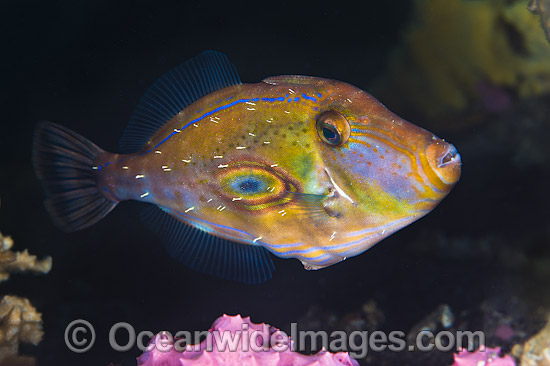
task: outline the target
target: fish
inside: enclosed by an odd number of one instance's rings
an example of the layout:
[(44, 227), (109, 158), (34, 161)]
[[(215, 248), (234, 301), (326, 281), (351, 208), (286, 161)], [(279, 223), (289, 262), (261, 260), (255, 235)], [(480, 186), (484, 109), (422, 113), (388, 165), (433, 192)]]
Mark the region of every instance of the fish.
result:
[(370, 94), (348, 83), (313, 76), (284, 75), (265, 78), (259, 83), (243, 84), (234, 66), (223, 53), (206, 51), (162, 75), (146, 92), (133, 113), (121, 139), (119, 154), (107, 152), (72, 130), (52, 122), (42, 121), (36, 126), (33, 144), (33, 166), (46, 192), (45, 206), (56, 225), (68, 232), (84, 229), (101, 220), (120, 202), (132, 200), (149, 204), (141, 220), (159, 236), (169, 254), (190, 268), (226, 279), (253, 284), (265, 282), (272, 277), (274, 266), (270, 252), (278, 257), (299, 259), (308, 271), (324, 268), (360, 254), (387, 237), (433, 210), (458, 181), (461, 173), (461, 158), (455, 147), (432, 133), (397, 116)]

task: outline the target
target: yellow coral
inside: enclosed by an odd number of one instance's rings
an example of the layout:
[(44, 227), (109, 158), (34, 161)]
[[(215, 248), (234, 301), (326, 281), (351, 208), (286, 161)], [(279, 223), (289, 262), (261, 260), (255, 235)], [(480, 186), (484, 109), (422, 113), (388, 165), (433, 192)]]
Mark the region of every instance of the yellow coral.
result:
[(550, 315), (549, 315), (546, 326), (539, 332), (522, 345), (515, 345), (512, 352), (516, 357), (520, 358), (520, 366), (550, 366)]
[[(18, 356), (19, 346), (22, 342), (37, 345), (43, 337), (42, 322), (41, 316), (31, 304), (28, 299), (6, 295), (0, 300), (0, 366), (31, 366), (36, 364), (34, 357)], [(51, 257), (38, 261), (35, 256), (29, 255), (27, 250), (20, 252), (12, 252), (13, 240), (9, 237), (5, 237), (0, 232), (0, 282), (7, 280), (10, 273), (30, 271), (37, 273), (47, 273), (51, 268), (52, 262)]]
[(51, 257), (48, 257), (42, 260), (38, 261), (35, 256), (29, 254), (27, 250), (20, 252), (13, 252), (10, 250), (13, 245), (13, 241), (10, 236), (6, 237), (0, 233), (0, 282), (7, 280), (9, 277), (9, 273), (14, 272), (22, 272), (29, 271), (40, 274), (50, 272), (52, 261)]
[(550, 0), (531, 0), (528, 5), (528, 9), (535, 14), (539, 14), (541, 19), (541, 25), (545, 32), (548, 40), (550, 43)]
[(436, 117), (446, 113), (464, 110), (477, 96), (476, 85), (481, 81), (508, 88), (523, 98), (550, 91), (550, 47), (536, 17), (527, 10), (527, 0), (512, 1), (500, 0), (415, 0), (417, 19), (406, 31), (404, 45), (393, 54), (390, 68), (391, 82), (386, 91), (390, 103), (399, 98), (428, 116)]
[(34, 359), (30, 357), (18, 356), (18, 351), (20, 343), (28, 343), (36, 345), (40, 342), (43, 336), (41, 314), (30, 304), (29, 300), (15, 296), (4, 296), (0, 303), (0, 365), (35, 365)]

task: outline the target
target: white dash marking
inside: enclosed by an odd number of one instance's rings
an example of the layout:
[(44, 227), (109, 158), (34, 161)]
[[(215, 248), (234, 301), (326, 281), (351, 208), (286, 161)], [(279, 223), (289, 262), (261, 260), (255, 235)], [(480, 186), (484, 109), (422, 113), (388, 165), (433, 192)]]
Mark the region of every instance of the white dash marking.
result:
[(98, 170), (98, 166), (92, 166), (93, 171), (94, 170)]
[(219, 119), (221, 118), (217, 117), (210, 117), (210, 121), (217, 124), (218, 122), (219, 124)]
[(252, 133), (248, 133), (249, 135), (255, 137), (256, 135)]
[(353, 200), (339, 187), (333, 179), (330, 173), (327, 168), (325, 168), (325, 172), (326, 172), (332, 184), (336, 190), (341, 196), (350, 201), (350, 203), (355, 204)]
[(239, 150), (246, 149), (246, 147), (244, 146), (237, 146), (236, 149)]
[(273, 119), (271, 117), (270, 119), (266, 119), (267, 124), (268, 123), (272, 123)]
[(330, 241), (331, 241), (335, 238), (336, 232), (333, 232), (329, 240)]
[(221, 210), (222, 212), (225, 208), (226, 207), (221, 205), (217, 207), (217, 210), (221, 212)]
[(211, 202), (213, 199), (211, 198), (207, 200), (207, 203)]
[(140, 195), (142, 196), (139, 197), (143, 198), (149, 195), (151, 193), (148, 192), (146, 192)]
[(165, 169), (169, 167), (166, 165), (164, 165), (160, 168)]
[(122, 166), (123, 171), (124, 170), (128, 170), (130, 168), (127, 166)]
[(288, 90), (290, 94), (295, 94), (295, 91), (289, 88)]
[(220, 159), (224, 157), (220, 155), (212, 157), (215, 159)]
[(281, 214), (281, 216), (287, 215), (285, 214), (287, 213), (286, 210), (282, 209), (284, 210), (282, 210), (277, 213)]
[(179, 133), (182, 131), (178, 129), (174, 129), (174, 132)]
[(189, 208), (184, 211), (186, 213), (190, 211), (194, 210), (194, 206), (193, 206)]
[(263, 238), (262, 237), (262, 236), (258, 237), (253, 240), (253, 243), (255, 243)]
[(157, 154), (161, 154), (163, 153), (159, 150), (155, 150), (155, 153)]
[(232, 201), (238, 201), (242, 200), (242, 197), (236, 197), (232, 198)]
[(352, 103), (352, 100), (349, 98), (347, 98), (346, 101), (349, 101), (347, 102)]
[(199, 127), (199, 125), (195, 123), (192, 125), (195, 127)]
[(270, 144), (270, 142), (269, 141), (265, 141), (262, 143), (266, 144)]
[(145, 177), (145, 175), (141, 174), (139, 174), (135, 176), (135, 179), (140, 179)]
[(276, 167), (279, 165), (277, 164), (274, 164), (270, 165), (270, 167)]
[(190, 160), (182, 159), (182, 162), (189, 163), (192, 161)]
[(222, 164), (218, 165), (218, 168), (226, 168), (229, 166), (226, 164)]
[(284, 113), (285, 113), (289, 114), (290, 112), (285, 110)]
[(254, 111), (256, 109), (254, 108), (247, 107), (247, 110), (252, 111)]
[(164, 170), (162, 171), (169, 172), (173, 169), (169, 168), (165, 168), (166, 169), (162, 169)]
[(256, 104), (257, 103), (250, 102), (246, 102), (246, 104), (255, 106)]

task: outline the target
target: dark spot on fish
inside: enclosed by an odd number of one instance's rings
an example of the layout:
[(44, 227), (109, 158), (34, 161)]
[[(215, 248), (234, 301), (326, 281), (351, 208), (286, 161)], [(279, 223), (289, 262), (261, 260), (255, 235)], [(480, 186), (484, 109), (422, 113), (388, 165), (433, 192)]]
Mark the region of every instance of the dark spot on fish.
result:
[(255, 143), (258, 143), (259, 140), (256, 138), (252, 141)]
[(274, 135), (278, 135), (278, 130), (274, 130), (273, 133)]
[(294, 128), (292, 125), (289, 125), (288, 128), (291, 132)]
[(287, 137), (286, 134), (282, 134), (282, 138), (286, 138)]
[(310, 144), (308, 143), (307, 142), (305, 146), (308, 150), (310, 148)]
[(372, 167), (372, 163), (369, 161), (366, 163), (371, 167)]
[(307, 133), (308, 129), (307, 131), (307, 128), (303, 128), (302, 131), (303, 133)]

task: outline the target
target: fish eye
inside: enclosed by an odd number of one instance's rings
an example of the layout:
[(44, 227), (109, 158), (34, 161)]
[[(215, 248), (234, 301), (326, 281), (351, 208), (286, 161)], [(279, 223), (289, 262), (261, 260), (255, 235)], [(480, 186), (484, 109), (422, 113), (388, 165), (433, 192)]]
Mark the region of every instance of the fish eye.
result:
[(329, 110), (322, 113), (318, 116), (316, 124), (318, 133), (321, 139), (326, 143), (333, 146), (341, 146), (349, 139), (350, 133), (350, 126), (348, 120), (341, 114), (333, 110)]

